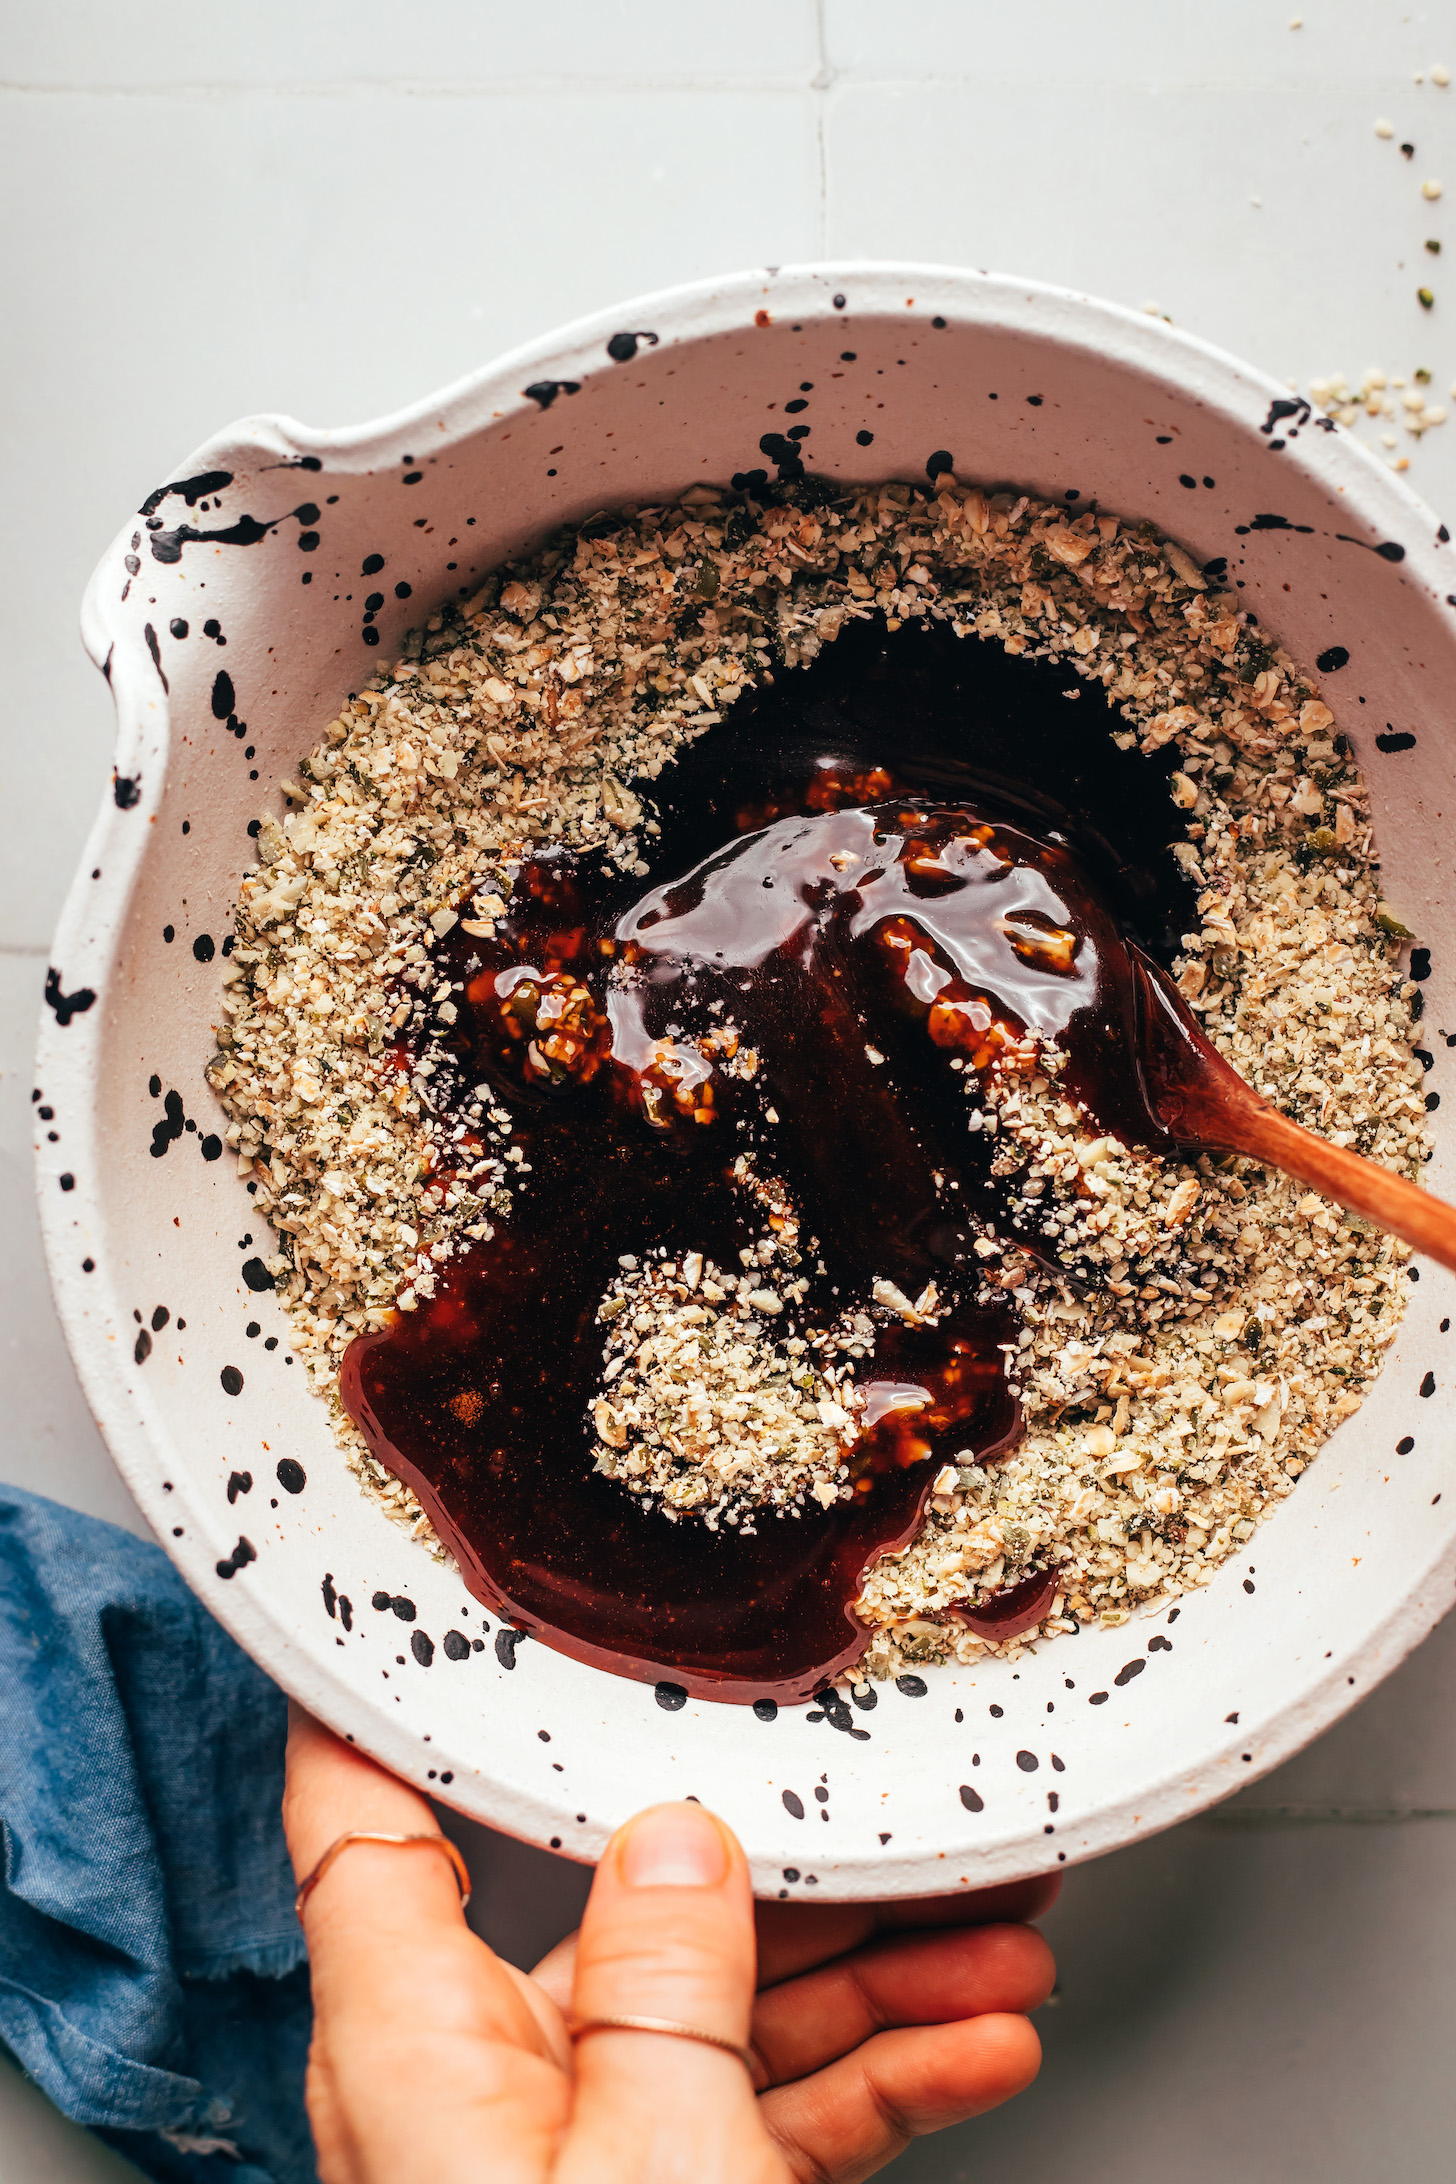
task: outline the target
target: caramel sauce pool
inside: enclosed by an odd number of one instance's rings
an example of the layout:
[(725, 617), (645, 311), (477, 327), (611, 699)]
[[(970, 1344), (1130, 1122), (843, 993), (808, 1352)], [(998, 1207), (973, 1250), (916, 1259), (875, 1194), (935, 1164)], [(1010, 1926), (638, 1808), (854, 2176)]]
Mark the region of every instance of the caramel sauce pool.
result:
[[(1016, 1227), (989, 1172), (990, 1140), (968, 1127), (975, 1077), (1008, 1040), (1056, 1039), (1069, 1055), (1065, 1080), (1106, 1131), (1166, 1147), (1136, 1092), (1126, 936), (1167, 961), (1194, 908), (1174, 858), (1166, 762), (1116, 750), (1107, 703), (1094, 685), (1068, 694), (1064, 671), (946, 631), (854, 626), (814, 662), (739, 705), (655, 783), (662, 827), (648, 884), (604, 873), (598, 860), (545, 850), (522, 868), (493, 940), (454, 930), (432, 955), (433, 973), (457, 986), (457, 1022), (431, 1048), (430, 1103), (461, 1137), (462, 1166), (481, 1152), (490, 1125), (465, 1114), (480, 1083), (511, 1116), (517, 1169), (510, 1218), (442, 1267), (434, 1296), (346, 1353), (342, 1399), (380, 1461), (414, 1488), (477, 1598), (517, 1628), (598, 1667), (725, 1701), (803, 1701), (860, 1656), (870, 1636), (852, 1612), (866, 1567), (913, 1536), (940, 1464), (967, 1448), (989, 1463), (1014, 1446), (1021, 1426), (1003, 1362), (1019, 1331), (1010, 1305), (977, 1303), (976, 1221), (1058, 1263), (1058, 1243)], [(853, 1494), (826, 1511), (758, 1509), (751, 1534), (653, 1510), (593, 1468), (589, 1405), (599, 1391), (604, 1330), (595, 1318), (621, 1260), (699, 1251), (728, 1271), (766, 1227), (765, 1208), (732, 1170), (741, 1154), (793, 1204), (807, 1293), (767, 1327), (773, 1342), (868, 1310), (877, 1277), (915, 1298), (933, 1281), (944, 1311), (934, 1326), (876, 1319), (875, 1352), (857, 1371), (871, 1422), (848, 1457)], [(1036, 1572), (959, 1619), (1003, 1637), (1044, 1614), (1053, 1580)], [(760, 1061), (745, 1081), (699, 1044), (726, 1022)]]

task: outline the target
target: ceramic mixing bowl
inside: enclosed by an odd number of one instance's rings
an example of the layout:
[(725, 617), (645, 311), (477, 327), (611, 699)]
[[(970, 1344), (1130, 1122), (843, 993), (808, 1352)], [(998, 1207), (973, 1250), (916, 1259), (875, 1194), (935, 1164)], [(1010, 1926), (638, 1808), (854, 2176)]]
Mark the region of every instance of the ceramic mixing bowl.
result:
[(1445, 805), (1456, 796), (1447, 692), (1456, 687), (1456, 551), (1426, 509), (1367, 453), (1263, 376), (1164, 325), (1070, 293), (938, 267), (851, 264), (766, 272), (673, 290), (581, 322), (379, 425), (334, 432), (258, 416), (225, 431), (163, 479), (102, 561), (84, 600), (83, 636), (118, 708), (115, 770), (56, 937), (36, 1085), (55, 1119), (40, 1148), (40, 1193), (55, 1294), (84, 1386), (117, 1463), (164, 1546), (213, 1612), (283, 1687), (402, 1775), (478, 1819), (585, 1860), (644, 1802), (693, 1793), (732, 1822), (763, 1892), (828, 1897), (907, 1895), (1007, 1879), (1098, 1853), (1188, 1816), (1273, 1767), (1368, 1692), (1452, 1604), (1456, 1501), (1447, 1455), (1456, 1354), (1451, 1281), (1423, 1266), (1378, 1384), (1266, 1527), (1178, 1610), (1058, 1639), (1019, 1661), (940, 1667), (885, 1687), (848, 1736), (820, 1711), (698, 1703), (596, 1670), (495, 1628), (454, 1576), (362, 1497), (291, 1354), (282, 1308), (249, 1280), (270, 1243), (219, 1136), (224, 1121), (203, 1077), (218, 1009), (220, 947), (253, 846), (247, 830), (345, 697), (432, 607), (565, 521), (761, 465), (760, 439), (809, 380), (809, 467), (830, 480), (925, 479), (928, 456), (948, 452), (960, 477), (1083, 497), (1165, 528), (1203, 564), (1221, 555), (1263, 624), (1313, 664), (1369, 779), (1387, 890), (1419, 937), (1410, 975), (1424, 981), (1438, 1191), (1452, 1192), (1448, 1037), (1456, 1044)]

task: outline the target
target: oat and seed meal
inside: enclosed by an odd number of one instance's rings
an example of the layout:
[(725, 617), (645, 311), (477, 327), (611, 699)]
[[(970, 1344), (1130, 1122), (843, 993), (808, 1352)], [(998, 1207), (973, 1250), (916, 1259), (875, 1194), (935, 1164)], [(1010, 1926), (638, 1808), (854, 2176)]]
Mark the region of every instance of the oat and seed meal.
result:
[[(430, 1298), (441, 1266), (508, 1223), (522, 1163), (507, 1114), (482, 1087), (467, 1117), (486, 1150), (445, 1188), (433, 1178), (441, 1145), (463, 1128), (434, 1114), (428, 1036), (457, 1013), (428, 958), (453, 925), (490, 935), (524, 857), (559, 844), (639, 876), (651, 870), (654, 782), (688, 741), (715, 729), (741, 694), (807, 663), (850, 619), (882, 614), (890, 631), (929, 616), (1104, 686), (1123, 748), (1177, 749), (1171, 787), (1200, 918), (1175, 967), (1179, 988), (1224, 1056), (1267, 1097), (1311, 1128), (1414, 1176), (1429, 1155), (1402, 926), (1382, 899), (1363, 784), (1312, 680), (1180, 547), (1148, 526), (941, 477), (930, 490), (895, 482), (829, 496), (815, 481), (742, 493), (696, 486), (673, 504), (604, 511), (431, 619), (327, 727), (258, 829), (259, 864), (242, 881), (210, 1080), (230, 1115), (227, 1140), (278, 1240), (268, 1266), (360, 1485), (437, 1555), (443, 1552), (413, 1494), (377, 1464), (339, 1404), (337, 1369), (350, 1340)], [(917, 1538), (870, 1570), (858, 1608), (873, 1634), (863, 1671), (1022, 1647), (1093, 1617), (1110, 1624), (1204, 1583), (1277, 1507), (1335, 1425), (1359, 1408), (1402, 1313), (1408, 1248), (1283, 1177), (1236, 1158), (1182, 1165), (1124, 1148), (1061, 1091), (1057, 1052), (1013, 1041), (966, 1077), (968, 1126), (994, 1134), (994, 1168), (1102, 1277), (1079, 1295), (1002, 1237), (979, 1237), (981, 1296), (1014, 1299), (1021, 1332), (1011, 1366), (1026, 1435), (1004, 1461), (944, 1465)], [(935, 1317), (934, 1290), (912, 1300), (882, 1281), (835, 1326), (780, 1335), (794, 1298), (793, 1211), (765, 1190), (763, 1241), (728, 1270), (696, 1254), (626, 1268), (601, 1305), (602, 1378), (591, 1408), (599, 1467), (678, 1521), (743, 1521), (777, 1501), (811, 1514), (840, 1495), (878, 1325)], [(1040, 1568), (1058, 1571), (1057, 1594), (1041, 1627), (994, 1646), (947, 1617)], [(718, 1065), (750, 1075), (756, 1061), (723, 1026)], [(394, 1047), (407, 1029), (420, 1057), (402, 1076)]]

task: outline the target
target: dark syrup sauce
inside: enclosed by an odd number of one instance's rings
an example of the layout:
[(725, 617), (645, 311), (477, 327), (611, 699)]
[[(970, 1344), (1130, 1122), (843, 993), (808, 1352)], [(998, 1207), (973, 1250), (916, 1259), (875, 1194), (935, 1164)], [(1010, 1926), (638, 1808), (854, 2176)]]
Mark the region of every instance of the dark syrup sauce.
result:
[[(989, 1171), (993, 1141), (968, 1129), (967, 1077), (1018, 1034), (1058, 1038), (1069, 1054), (1067, 1081), (1107, 1131), (1165, 1146), (1136, 1094), (1125, 934), (1165, 961), (1193, 916), (1190, 889), (1171, 855), (1166, 763), (1117, 750), (1102, 693), (1065, 694), (1066, 672), (939, 629), (897, 634), (859, 624), (814, 662), (746, 701), (663, 775), (654, 885), (606, 874), (593, 860), (551, 853), (523, 866), (494, 940), (452, 931), (431, 964), (465, 989), (428, 1085), (436, 1112), (462, 1122), (479, 1083), (509, 1112), (525, 1163), (508, 1222), (444, 1267), (435, 1297), (347, 1352), (342, 1397), (379, 1459), (414, 1487), (477, 1597), (517, 1627), (596, 1666), (723, 1700), (804, 1700), (861, 1655), (869, 1636), (851, 1610), (867, 1566), (913, 1536), (940, 1464), (964, 1449), (993, 1462), (1021, 1432), (1003, 1361), (1018, 1332), (1010, 1304), (979, 1305), (972, 1215), (1056, 1265), (1058, 1245), (1016, 1226)], [(765, 1208), (731, 1171), (742, 1153), (792, 1200), (808, 1294), (769, 1329), (773, 1340), (867, 1309), (877, 1276), (915, 1298), (933, 1280), (944, 1311), (935, 1325), (877, 1324), (873, 1358), (859, 1368), (872, 1420), (850, 1455), (852, 1497), (825, 1512), (759, 1513), (752, 1534), (667, 1518), (594, 1470), (588, 1408), (600, 1385), (603, 1330), (595, 1317), (620, 1261), (696, 1250), (736, 1275), (740, 1249), (765, 1233)], [(1002, 1638), (1045, 1614), (1055, 1582), (1036, 1570), (959, 1619)], [(761, 1062), (749, 1083), (706, 1066), (692, 1042), (730, 1018)], [(488, 1122), (467, 1122), (460, 1162), (477, 1157)]]

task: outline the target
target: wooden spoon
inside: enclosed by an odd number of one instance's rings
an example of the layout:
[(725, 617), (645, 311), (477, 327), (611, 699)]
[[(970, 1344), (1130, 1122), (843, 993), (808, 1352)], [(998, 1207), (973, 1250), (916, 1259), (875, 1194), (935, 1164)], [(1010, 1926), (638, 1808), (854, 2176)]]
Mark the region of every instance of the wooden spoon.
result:
[(1164, 971), (1130, 944), (1137, 1029), (1136, 1065), (1146, 1105), (1155, 1122), (1182, 1147), (1198, 1152), (1234, 1152), (1282, 1170), (1404, 1240), (1423, 1253), (1456, 1272), (1456, 1209), (1381, 1165), (1335, 1145), (1295, 1123), (1257, 1094), (1215, 1049)]

